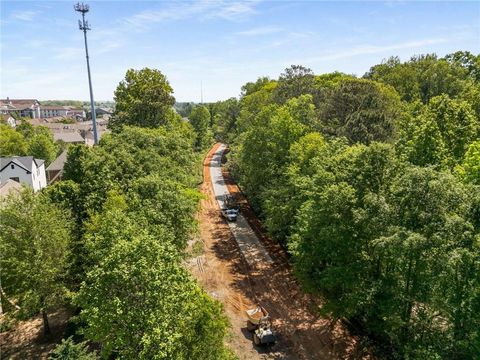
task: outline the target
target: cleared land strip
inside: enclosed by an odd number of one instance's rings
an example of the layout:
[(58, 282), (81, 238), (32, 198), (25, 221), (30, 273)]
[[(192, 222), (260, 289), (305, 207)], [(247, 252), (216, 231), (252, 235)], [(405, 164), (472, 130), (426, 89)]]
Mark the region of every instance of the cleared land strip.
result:
[[(257, 236), (243, 215), (239, 214), (236, 223), (230, 221), (228, 224), (241, 251), (246, 261), (252, 268), (256, 268), (259, 265), (271, 264), (273, 261), (265, 248), (259, 241)], [(210, 166), (210, 172), (214, 190), (215, 196), (220, 208), (224, 208), (224, 196), (230, 193), (223, 177), (221, 167), (221, 161), (225, 146), (221, 145), (214, 154)]]

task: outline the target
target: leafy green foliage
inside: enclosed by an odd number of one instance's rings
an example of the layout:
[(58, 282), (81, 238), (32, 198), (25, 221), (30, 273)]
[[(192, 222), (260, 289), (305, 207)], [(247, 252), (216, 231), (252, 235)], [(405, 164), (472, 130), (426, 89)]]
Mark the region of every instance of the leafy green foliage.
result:
[(469, 182), (473, 184), (480, 185), (480, 141), (476, 141), (471, 143), (466, 153), (462, 163), (456, 168), (456, 171), (459, 176), (467, 182)]
[(374, 141), (388, 141), (392, 139), (395, 133), (396, 124), (401, 109), (399, 97), (394, 90), (382, 84), (365, 80), (353, 79), (339, 82), (326, 97), (325, 101), (319, 109), (324, 134), (346, 137), (352, 143), (361, 143), (368, 144)]
[(56, 347), (49, 356), (49, 360), (93, 360), (97, 359), (96, 354), (88, 351), (88, 346), (84, 342), (80, 343), (75, 343), (71, 336), (67, 339), (62, 339), (62, 342), (56, 346)]
[(27, 142), (21, 133), (16, 131), (9, 126), (4, 124), (0, 124), (0, 156), (11, 156), (16, 155), (20, 156), (26, 154), (28, 146)]
[(225, 335), (226, 321), (221, 312), (220, 306), (201, 291), (180, 264), (179, 252), (172, 246), (174, 242), (172, 234), (164, 227), (156, 227), (154, 236), (150, 234), (145, 223), (135, 220), (132, 215), (124, 212), (126, 205), (121, 196), (111, 196), (106, 204), (104, 212), (97, 218), (92, 219), (86, 234), (88, 248), (91, 254), (92, 263), (77, 298), (77, 302), (83, 309), (80, 317), (89, 325), (86, 331), (87, 337), (103, 344), (102, 356), (108, 356), (113, 353), (123, 358), (132, 359), (189, 359), (193, 358), (212, 359), (221, 359), (224, 353), (223, 345), (220, 340)]
[(400, 139), (398, 146), (399, 150), (406, 155), (410, 162), (419, 165), (438, 165), (451, 167), (461, 161), (470, 143), (477, 138), (480, 130), (480, 122), (476, 117), (470, 105), (466, 101), (454, 100), (445, 95), (435, 97), (416, 114), (407, 119), (402, 124)]
[(0, 242), (2, 256), (0, 261), (2, 270), (2, 287), (7, 295), (18, 300), (18, 304), (24, 314), (35, 314), (40, 312), (44, 314), (45, 333), (49, 333), (47, 311), (52, 307), (63, 302), (66, 291), (62, 279), (66, 266), (71, 225), (65, 210), (49, 202), (47, 197), (42, 195), (35, 195), (30, 189), (24, 189), (19, 196), (11, 196), (0, 207)]
[(175, 99), (172, 94), (173, 90), (164, 75), (159, 70), (153, 69), (146, 68), (139, 70), (128, 69), (124, 80), (120, 82), (115, 91), (115, 111), (113, 116), (109, 123), (109, 127), (113, 129), (117, 129), (122, 126), (129, 125), (144, 127), (153, 128), (174, 123), (179, 121), (172, 106), (175, 104)]
[(197, 134), (197, 138), (195, 144), (198, 150), (204, 150), (211, 146), (213, 142), (213, 136), (212, 132), (210, 128), (211, 120), (211, 116), (208, 108), (202, 105), (199, 105), (194, 107), (188, 117), (190, 122)]
[[(440, 59), (434, 55), (418, 56), (403, 64), (396, 57), (376, 66), (362, 79), (340, 73), (315, 75), (303, 67), (293, 67), (276, 81), (262, 78), (243, 87), (236, 118), (223, 122), (220, 118), (216, 128), (222, 138), (230, 141), (229, 167), (274, 239), (288, 246), (296, 274), (305, 290), (323, 297), (322, 312), (337, 318), (344, 317), (361, 326), (366, 334), (374, 340), (380, 356), (411, 359), (474, 359), (480, 352), (480, 254), (479, 135), (480, 93), (478, 81), (478, 57), (467, 52), (457, 52)], [(222, 130), (227, 123), (233, 134), (223, 135)]]
[(54, 141), (53, 136), (48, 128), (41, 126), (33, 127), (30, 123), (23, 121), (15, 130), (6, 125), (0, 124), (0, 156), (33, 156), (37, 158), (45, 160), (47, 166), (55, 159), (59, 151), (59, 145)]

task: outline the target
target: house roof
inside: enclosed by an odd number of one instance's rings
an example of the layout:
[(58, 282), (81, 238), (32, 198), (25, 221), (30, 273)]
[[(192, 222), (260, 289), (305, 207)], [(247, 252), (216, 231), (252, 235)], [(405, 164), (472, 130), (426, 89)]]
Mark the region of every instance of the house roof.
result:
[(3, 183), (0, 183), (0, 198), (2, 198), (6, 197), (12, 193), (14, 192), (18, 192), (22, 189), (22, 185), (14, 180), (9, 179)]
[(41, 166), (45, 161), (41, 159), (36, 159), (32, 156), (15, 156), (13, 157), (0, 157), (0, 171), (1, 171), (12, 162), (28, 171), (32, 172), (34, 169), (34, 164), (36, 169), (37, 168)]
[(28, 108), (32, 108), (37, 102), (38, 104), (38, 100), (34, 99), (0, 99), (0, 106), (8, 106), (12, 109), (12, 106), (17, 109), (22, 110)]
[(67, 159), (67, 150), (65, 150), (47, 167), (48, 168), (45, 170), (50, 171), (62, 170)]
[(84, 138), (77, 132), (53, 132), (54, 140), (59, 140), (63, 141), (67, 143), (84, 143)]
[(69, 107), (65, 106), (41, 106), (41, 110), (69, 110)]

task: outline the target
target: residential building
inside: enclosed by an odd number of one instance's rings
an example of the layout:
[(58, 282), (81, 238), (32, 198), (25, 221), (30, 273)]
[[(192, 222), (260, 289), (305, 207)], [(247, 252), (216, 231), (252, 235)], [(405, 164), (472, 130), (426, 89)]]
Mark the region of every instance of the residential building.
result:
[(40, 111), (40, 117), (43, 118), (57, 117), (58, 116), (62, 117), (66, 117), (68, 112), (67, 108), (63, 106), (41, 106)]
[[(75, 131), (71, 132), (53, 132), (53, 136), (55, 141), (60, 140), (64, 142), (64, 143), (73, 144), (86, 144), (86, 143), (85, 139), (81, 136), (79, 132)], [(64, 125), (64, 126), (68, 128), (68, 125)]]
[(0, 114), (0, 120), (10, 126), (10, 127), (15, 128), (17, 124), (16, 123), (16, 119), (12, 116), (9, 114)]
[(0, 185), (10, 180), (16, 181), (21, 184), (25, 184), (31, 187), (36, 191), (44, 188), (47, 184), (45, 171), (44, 160), (40, 159), (36, 159), (32, 156), (16, 156), (12, 157), (0, 157)]
[(85, 111), (82, 109), (77, 109), (70, 106), (41, 106), (40, 110), (41, 118), (62, 117), (81, 118), (82, 120), (85, 119)]
[(32, 99), (18, 99), (12, 100), (7, 97), (7, 99), (0, 99), (0, 113), (5, 114), (9, 114), (16, 113), (22, 117), (36, 118), (40, 118), (40, 104), (38, 100)]
[(64, 165), (67, 159), (67, 150), (64, 150), (46, 169), (48, 184), (54, 183), (55, 182), (61, 180), (63, 172)]

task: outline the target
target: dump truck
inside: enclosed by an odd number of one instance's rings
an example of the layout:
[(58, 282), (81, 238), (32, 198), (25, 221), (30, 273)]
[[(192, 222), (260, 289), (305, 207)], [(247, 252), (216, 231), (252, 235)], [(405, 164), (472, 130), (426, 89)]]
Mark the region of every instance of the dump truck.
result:
[(273, 330), (269, 314), (264, 307), (260, 306), (255, 307), (257, 308), (246, 310), (247, 318), (247, 329), (251, 332), (253, 332), (253, 340), (254, 344), (258, 346), (263, 345), (271, 345), (275, 344), (276, 340), (276, 336)]

